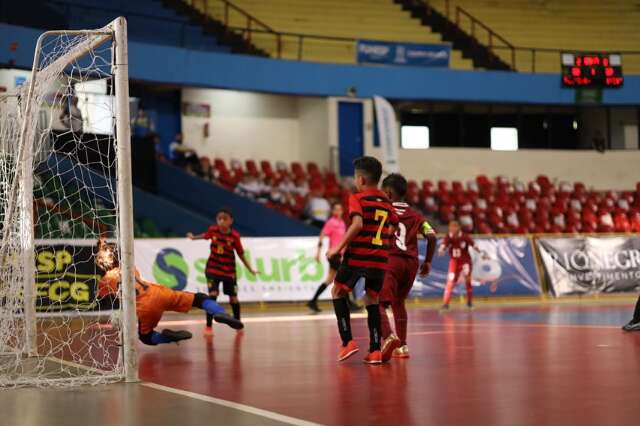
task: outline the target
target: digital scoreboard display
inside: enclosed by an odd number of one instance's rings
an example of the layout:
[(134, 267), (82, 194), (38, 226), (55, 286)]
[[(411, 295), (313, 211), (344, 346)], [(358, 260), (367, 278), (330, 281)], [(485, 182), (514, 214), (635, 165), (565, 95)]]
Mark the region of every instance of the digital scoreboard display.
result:
[(622, 86), (624, 79), (622, 72), (621, 54), (610, 53), (581, 54), (573, 53), (562, 53), (561, 57), (562, 67), (562, 84), (566, 87), (609, 87), (613, 88)]

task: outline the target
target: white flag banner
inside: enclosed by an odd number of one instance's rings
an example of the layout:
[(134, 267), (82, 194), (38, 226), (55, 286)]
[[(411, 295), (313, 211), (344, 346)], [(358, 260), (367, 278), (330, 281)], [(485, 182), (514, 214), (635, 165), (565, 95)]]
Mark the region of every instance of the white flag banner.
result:
[[(285, 238), (243, 238), (242, 242), (248, 259), (258, 272), (257, 276), (251, 275), (239, 259), (236, 260), (239, 292), (238, 296), (241, 301), (301, 301), (310, 299), (318, 286), (326, 278), (328, 264), (324, 256), (326, 248), (322, 250), (321, 263), (315, 262), (315, 256), (318, 238), (312, 237), (287, 237)], [(208, 293), (204, 269), (209, 255), (209, 241), (201, 240), (193, 241), (183, 238), (174, 239), (135, 239), (135, 264), (144, 278), (177, 290)], [(322, 298), (329, 299), (330, 292), (326, 290)], [(222, 295), (221, 300), (226, 302), (226, 297)]]
[(383, 169), (385, 173), (396, 173), (400, 172), (399, 155), (399, 132), (394, 109), (386, 99), (378, 96), (374, 96), (374, 103), (376, 118), (377, 130), (383, 154)]

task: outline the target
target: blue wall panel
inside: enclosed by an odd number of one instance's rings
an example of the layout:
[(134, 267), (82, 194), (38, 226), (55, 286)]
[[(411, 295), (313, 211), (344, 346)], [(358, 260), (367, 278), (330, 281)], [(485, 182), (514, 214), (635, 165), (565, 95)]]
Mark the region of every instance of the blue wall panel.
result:
[[(466, 71), (404, 67), (362, 66), (290, 61), (183, 49), (178, 47), (164, 46), (132, 41), (130, 45), (130, 77), (136, 79), (190, 86), (224, 88), (290, 94), (326, 96), (343, 96), (349, 87), (356, 87), (358, 96), (365, 97), (379, 95), (394, 99), (407, 99), (545, 104), (574, 104), (575, 90), (562, 88), (558, 74), (535, 74), (492, 71)], [(17, 53), (0, 50), (0, 63), (6, 63), (12, 58), (19, 67), (30, 67), (35, 40), (40, 31), (27, 28), (0, 24), (0, 40), (18, 41), (20, 45)], [(629, 105), (640, 105), (640, 76), (627, 76), (623, 88), (605, 90), (602, 101), (606, 104)]]

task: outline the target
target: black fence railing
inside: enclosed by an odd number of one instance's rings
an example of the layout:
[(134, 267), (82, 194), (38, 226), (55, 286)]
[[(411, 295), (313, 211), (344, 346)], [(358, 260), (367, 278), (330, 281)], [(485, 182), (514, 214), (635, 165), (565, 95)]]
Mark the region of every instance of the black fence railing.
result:
[[(338, 62), (355, 62), (357, 38), (322, 35), (279, 31), (228, 0), (191, 0), (186, 3), (206, 14), (215, 6), (217, 13), (215, 18), (221, 20), (228, 30), (241, 35), (245, 40), (266, 50), (272, 57), (303, 61), (311, 58), (318, 61), (318, 56), (313, 54), (313, 48), (324, 42), (333, 44), (337, 51), (354, 53), (350, 60), (343, 60)], [(471, 36), (518, 71), (527, 72), (560, 72), (560, 54), (568, 49), (516, 46), (478, 19), (460, 7), (452, 7), (449, 0), (445, 0), (444, 12), (450, 20), (464, 30), (468, 29)], [(180, 28), (180, 34), (177, 38), (179, 46), (186, 47), (186, 28), (197, 25), (184, 18), (173, 18), (126, 11), (125, 15), (152, 21), (172, 23)], [(111, 14), (123, 14), (122, 10), (113, 7), (82, 4), (75, 1), (65, 0), (50, 0), (46, 3), (54, 4), (59, 7), (62, 13), (67, 14), (80, 10), (99, 11)], [(626, 73), (640, 73), (640, 50), (625, 50), (614, 52), (622, 55), (622, 66)], [(20, 25), (20, 22), (15, 22), (0, 15), (0, 20)], [(433, 8), (425, 0), (413, 0), (430, 8)], [(325, 60), (333, 61), (329, 55)], [(582, 53), (593, 53), (586, 51)]]

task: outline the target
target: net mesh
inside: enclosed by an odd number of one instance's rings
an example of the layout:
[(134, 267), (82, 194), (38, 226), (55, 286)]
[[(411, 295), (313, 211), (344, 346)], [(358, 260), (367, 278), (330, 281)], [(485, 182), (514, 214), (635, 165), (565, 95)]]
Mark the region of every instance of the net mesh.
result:
[[(101, 271), (95, 266), (96, 242), (100, 236), (111, 239), (118, 246), (118, 234), (116, 180), (117, 175), (115, 126), (114, 43), (110, 26), (100, 30), (79, 33), (57, 32), (44, 36), (35, 60), (33, 76), (24, 84), (0, 99), (0, 218), (2, 238), (0, 252), (0, 386), (39, 385), (71, 386), (81, 384), (97, 384), (122, 379), (124, 372), (119, 297), (110, 295), (101, 296), (97, 287)], [(34, 305), (36, 314), (30, 315)]]

